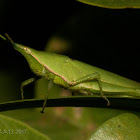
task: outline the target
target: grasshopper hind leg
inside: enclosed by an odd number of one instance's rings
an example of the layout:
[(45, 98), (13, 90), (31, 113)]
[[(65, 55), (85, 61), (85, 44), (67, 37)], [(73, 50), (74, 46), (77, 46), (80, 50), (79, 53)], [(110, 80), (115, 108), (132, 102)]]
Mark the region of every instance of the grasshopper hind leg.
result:
[(90, 82), (93, 81), (95, 82), (96, 80), (98, 82), (99, 88), (100, 93), (101, 97), (107, 101), (107, 106), (110, 106), (110, 102), (107, 98), (103, 93), (101, 80), (100, 75), (100, 74), (96, 72), (97, 73), (93, 73), (89, 75), (88, 75), (76, 80), (77, 81), (75, 81), (71, 83), (70, 82), (70, 86), (73, 86), (83, 83), (90, 81)]

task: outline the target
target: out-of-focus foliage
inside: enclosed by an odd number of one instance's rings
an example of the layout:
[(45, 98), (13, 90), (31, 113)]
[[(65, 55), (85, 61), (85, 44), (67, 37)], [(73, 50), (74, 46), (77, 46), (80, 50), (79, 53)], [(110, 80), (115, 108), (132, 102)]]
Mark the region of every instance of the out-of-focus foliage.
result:
[(24, 140), (22, 139), (31, 140), (31, 139), (38, 140), (51, 140), (48, 137), (36, 130), (32, 128), (20, 121), (18, 121), (9, 117), (8, 117), (1, 115), (0, 116), (0, 139), (4, 140), (11, 139), (9, 140), (13, 140), (17, 139), (16, 140), (20, 139)]
[(69, 51), (69, 50), (71, 46), (68, 40), (65, 40), (65, 39), (58, 36), (59, 37), (55, 36), (51, 38), (50, 37), (49, 41), (48, 41), (46, 46), (45, 49), (46, 52), (51, 52), (64, 54)]
[(86, 4), (102, 7), (109, 8), (121, 9), (124, 8), (140, 8), (140, 1), (138, 0), (77, 0)]
[(98, 128), (92, 135), (88, 140), (109, 140), (113, 139), (118, 140), (133, 140), (131, 139), (135, 140), (139, 140), (140, 136), (140, 120), (136, 115), (129, 113), (124, 113), (122, 114), (121, 114), (110, 119), (104, 123), (99, 127)]

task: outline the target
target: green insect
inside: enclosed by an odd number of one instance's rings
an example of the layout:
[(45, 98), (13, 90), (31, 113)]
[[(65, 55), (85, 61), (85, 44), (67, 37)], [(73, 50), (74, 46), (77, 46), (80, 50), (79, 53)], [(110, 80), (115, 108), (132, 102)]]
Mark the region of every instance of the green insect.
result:
[[(36, 75), (40, 77), (44, 77), (50, 81), (48, 87), (48, 93), (53, 83), (66, 89), (70, 90), (74, 93), (77, 92), (82, 95), (99, 95), (104, 98), (107, 102), (108, 107), (110, 103), (106, 96), (113, 97), (135, 97), (140, 96), (140, 83), (134, 82), (136, 81), (131, 80), (110, 72), (87, 64), (70, 58), (67, 56), (62, 55), (53, 53), (49, 53), (41, 51), (38, 51), (33, 49), (13, 42), (13, 41), (6, 33), (6, 37), (0, 35), (2, 39), (10, 41), (15, 49), (21, 53), (27, 60), (31, 69)], [(21, 91), (22, 99), (24, 98), (23, 93), (23, 87), (35, 81), (35, 78), (30, 78), (22, 83), (21, 86)], [(46, 95), (43, 106), (42, 113), (44, 112), (45, 106), (47, 101), (48, 95)]]

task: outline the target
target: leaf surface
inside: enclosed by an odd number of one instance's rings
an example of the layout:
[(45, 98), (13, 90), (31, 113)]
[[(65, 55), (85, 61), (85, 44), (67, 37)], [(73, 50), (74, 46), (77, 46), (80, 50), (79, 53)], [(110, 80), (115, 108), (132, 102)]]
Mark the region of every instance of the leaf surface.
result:
[(88, 140), (113, 140), (111, 139), (116, 140), (139, 140), (140, 136), (140, 120), (136, 115), (129, 113), (124, 113), (122, 114), (121, 114), (110, 119), (97, 128), (97, 129), (93, 134)]
[(116, 9), (131, 8), (140, 8), (140, 1), (138, 0), (77, 0), (83, 3), (95, 6), (103, 7), (108, 8)]
[(32, 139), (37, 140), (51, 140), (48, 137), (43, 134), (32, 128), (26, 124), (23, 123), (19, 121), (3, 115), (0, 115), (0, 139), (3, 140), (8, 140), (6, 139), (13, 140), (30, 140)]

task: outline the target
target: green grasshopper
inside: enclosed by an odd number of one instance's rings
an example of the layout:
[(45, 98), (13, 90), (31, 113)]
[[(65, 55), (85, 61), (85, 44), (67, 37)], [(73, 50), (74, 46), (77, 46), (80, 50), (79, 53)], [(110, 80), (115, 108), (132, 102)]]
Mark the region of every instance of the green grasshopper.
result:
[[(19, 51), (26, 59), (28, 62), (31, 69), (36, 75), (40, 77), (44, 77), (50, 81), (48, 85), (48, 93), (53, 83), (66, 89), (70, 90), (74, 93), (77, 92), (81, 94), (82, 95), (99, 95), (104, 98), (107, 102), (108, 107), (110, 103), (106, 96), (115, 97), (135, 97), (140, 96), (140, 83), (138, 83), (132, 80), (123, 77), (108, 71), (95, 67), (79, 61), (75, 60), (72, 59), (67, 56), (62, 55), (53, 53), (49, 53), (42, 51), (38, 51), (20, 44), (14, 43), (12, 39), (6, 34), (6, 37), (0, 35), (2, 39), (10, 41), (12, 44), (15, 50)], [(22, 83), (21, 86), (21, 93), (22, 99), (24, 99), (23, 92), (23, 87), (35, 81), (35, 78), (30, 78)], [(48, 94), (47, 94), (44, 101), (43, 108), (41, 112), (43, 113), (45, 108), (48, 96)]]

